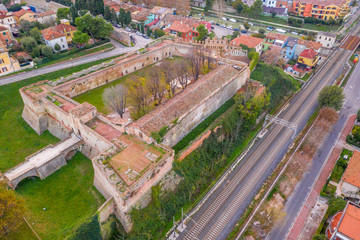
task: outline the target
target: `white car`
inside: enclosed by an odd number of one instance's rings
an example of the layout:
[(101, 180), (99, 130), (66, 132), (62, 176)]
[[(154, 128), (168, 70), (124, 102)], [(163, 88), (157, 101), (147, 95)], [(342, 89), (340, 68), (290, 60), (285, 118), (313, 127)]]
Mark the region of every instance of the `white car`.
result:
[(282, 29), (278, 28), (275, 30), (280, 33), (286, 33), (286, 31)]
[(223, 24), (221, 24), (220, 27), (225, 28), (227, 27)]
[(222, 17), (222, 20), (226, 21), (228, 20), (224, 17)]
[(291, 34), (295, 35), (299, 35), (298, 34), (297, 32), (291, 32)]
[(249, 22), (247, 23), (251, 26), (255, 25), (253, 23)]
[(233, 29), (232, 26), (228, 26), (227, 29), (232, 30)]
[(236, 20), (232, 18), (230, 19), (228, 20), (235, 23), (236, 23)]

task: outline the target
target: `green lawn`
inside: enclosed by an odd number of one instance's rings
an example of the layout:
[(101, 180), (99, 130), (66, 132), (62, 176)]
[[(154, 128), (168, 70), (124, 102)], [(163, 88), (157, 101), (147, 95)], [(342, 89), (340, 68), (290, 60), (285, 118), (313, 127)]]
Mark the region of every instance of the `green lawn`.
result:
[(45, 79), (52, 80), (90, 67), (101, 63), (110, 59), (103, 59), (97, 61), (54, 72), (48, 74), (42, 75), (0, 87), (0, 128), (2, 131), (0, 135), (0, 171), (4, 172), (8, 169), (24, 161), (25, 157), (37, 151), (51, 143), (55, 143), (60, 141), (47, 132), (40, 136), (37, 135), (33, 129), (28, 126), (21, 116), (23, 108), (23, 103), (18, 90), (22, 87)]
[[(91, 216), (92, 216), (105, 200), (93, 185), (93, 179), (94, 173), (91, 161), (79, 152), (68, 162), (68, 164), (47, 178), (43, 180), (38, 179), (25, 181), (21, 183), (16, 191), (18, 195), (24, 199), (27, 210), (25, 214), (27, 219), (41, 239), (63, 239), (70, 234), (73, 229), (77, 227)], [(23, 239), (24, 235), (29, 236), (33, 235), (24, 227), (8, 239)]]
[(73, 53), (69, 52), (61, 53), (62, 57), (42, 63), (38, 64), (37, 67), (38, 68), (39, 68), (57, 63), (80, 57), (93, 53), (109, 49), (113, 47), (113, 44), (109, 43), (108, 43), (101, 46), (92, 48), (85, 50)]
[[(343, 174), (346, 169), (348, 162), (351, 157), (353, 153), (353, 152), (347, 149), (343, 149), (343, 150), (338, 160), (337, 161), (335, 166), (331, 174), (330, 179), (331, 180), (337, 183), (339, 183)], [(343, 156), (348, 155), (348, 157), (346, 160)]]

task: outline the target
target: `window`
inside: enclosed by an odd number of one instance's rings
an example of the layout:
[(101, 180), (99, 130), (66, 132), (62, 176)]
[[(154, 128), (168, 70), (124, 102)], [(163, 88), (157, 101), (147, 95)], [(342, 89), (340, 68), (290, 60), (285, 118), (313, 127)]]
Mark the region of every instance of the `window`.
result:
[(63, 42), (63, 39), (61, 37), (61, 42)]
[(65, 48), (65, 45), (62, 45), (63, 48)]
[(7, 67), (3, 67), (2, 70), (3, 72), (7, 72)]
[(321, 36), (319, 36), (319, 39), (321, 39)]
[(0, 59), (0, 64), (3, 64), (4, 62), (4, 60), (2, 59)]
[(6, 36), (6, 32), (3, 32), (3, 35)]

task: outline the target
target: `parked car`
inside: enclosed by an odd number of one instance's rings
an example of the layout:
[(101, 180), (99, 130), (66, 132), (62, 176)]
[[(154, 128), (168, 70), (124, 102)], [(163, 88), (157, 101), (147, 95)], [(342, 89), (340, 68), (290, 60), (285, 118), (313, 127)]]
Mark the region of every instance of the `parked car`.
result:
[(251, 26), (255, 25), (253, 23), (249, 22), (247, 23)]
[(127, 28), (125, 29), (127, 32), (131, 32), (131, 29), (129, 27), (125, 27)]
[(121, 25), (117, 24), (115, 24), (116, 29), (117, 28), (121, 28)]
[(292, 33), (291, 31), (291, 34), (296, 35), (298, 35), (298, 33), (293, 31)]
[(236, 23), (236, 20), (232, 18), (230, 18), (230, 21)]
[(222, 17), (222, 20), (226, 21), (228, 20), (224, 17)]
[(215, 25), (220, 26), (220, 24), (219, 23), (215, 23)]
[(145, 34), (141, 35), (144, 37), (142, 38), (148, 39), (150, 39), (148, 38), (150, 37)]
[(141, 36), (142, 34), (142, 33), (138, 31), (137, 30), (136, 35)]
[(232, 30), (232, 26), (228, 26), (227, 29)]
[(240, 31), (240, 29), (239, 28), (235, 28), (232, 30), (236, 31)]
[(221, 24), (220, 27), (225, 28), (227, 27), (223, 24)]
[(248, 32), (245, 30), (241, 30), (241, 33), (246, 34)]
[(269, 31), (273, 31), (274, 28), (272, 27), (267, 27), (268, 32)]
[(211, 29), (214, 29), (214, 26), (211, 26)]
[(285, 30), (278, 28), (275, 30), (280, 33), (286, 33), (286, 30)]

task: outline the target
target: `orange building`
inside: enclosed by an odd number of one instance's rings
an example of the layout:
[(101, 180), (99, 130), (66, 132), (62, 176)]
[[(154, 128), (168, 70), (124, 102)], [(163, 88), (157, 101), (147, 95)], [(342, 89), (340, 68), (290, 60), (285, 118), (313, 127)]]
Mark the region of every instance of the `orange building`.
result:
[(336, 19), (336, 18), (345, 16), (349, 12), (349, 8), (350, 0), (325, 0), (327, 1), (319, 0), (294, 0), (291, 11), (296, 14), (300, 16), (307, 17), (312, 17), (323, 20), (328, 20), (331, 18)]

